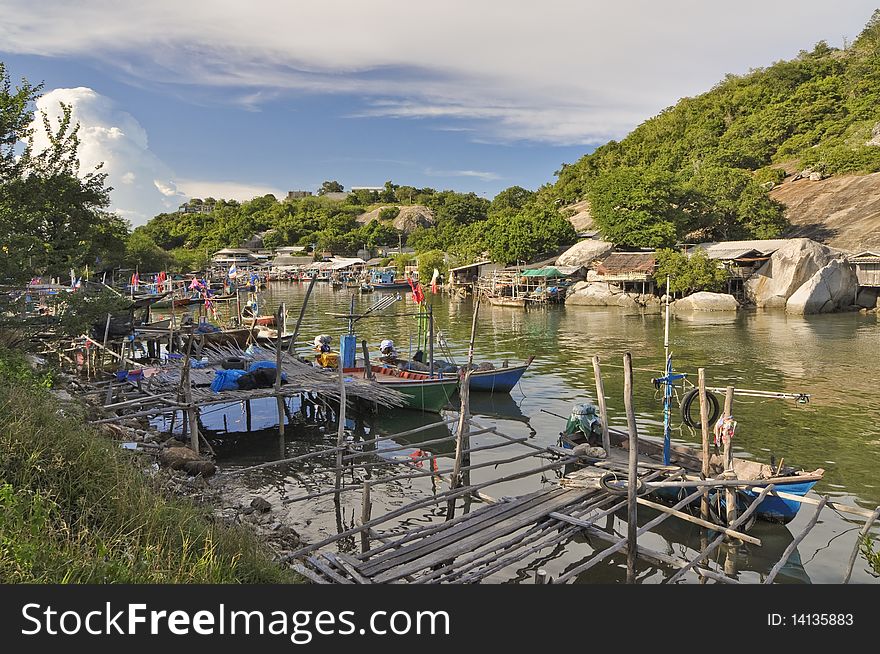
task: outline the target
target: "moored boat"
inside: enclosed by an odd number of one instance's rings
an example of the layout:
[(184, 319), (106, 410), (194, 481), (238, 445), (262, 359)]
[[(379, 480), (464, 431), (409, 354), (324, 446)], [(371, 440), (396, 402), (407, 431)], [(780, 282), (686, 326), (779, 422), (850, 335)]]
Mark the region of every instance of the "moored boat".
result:
[[(533, 355), (523, 365), (501, 367), (488, 370), (475, 370), (470, 374), (469, 390), (478, 391), (490, 393), (509, 393), (517, 384), (534, 359)], [(459, 375), (459, 373), (444, 373), (444, 377), (451, 378)]]
[[(372, 365), (371, 370), (375, 381), (394, 389), (405, 395), (407, 399), (406, 408), (438, 413), (449, 404), (458, 387), (459, 381), (458, 377), (453, 378), (437, 377), (431, 378), (430, 374), (410, 371), (405, 371), (380, 365)], [(364, 366), (354, 368), (346, 368), (344, 372), (363, 375), (365, 371)]]

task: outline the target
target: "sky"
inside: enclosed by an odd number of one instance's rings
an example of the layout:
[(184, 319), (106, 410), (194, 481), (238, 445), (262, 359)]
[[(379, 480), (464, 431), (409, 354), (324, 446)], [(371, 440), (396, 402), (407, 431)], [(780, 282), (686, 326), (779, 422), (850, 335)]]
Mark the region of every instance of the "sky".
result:
[(112, 187), (112, 208), (136, 226), (194, 196), (246, 200), (269, 192), (283, 198), (289, 190), (317, 190), (324, 180), (338, 180), (345, 188), (393, 183), (477, 193), (488, 198), (515, 184), (533, 190), (554, 180), (554, 172), (609, 140), (621, 138), (641, 122), (684, 97), (705, 92), (727, 74), (741, 74), (813, 47), (820, 39), (842, 48), (859, 34), (880, 0), (802, 0), (795, 4), (748, 0), (726, 3), (703, 0), (445, 0), (441, 2), (386, 0), (186, 0), (123, 3), (112, 0), (0, 0), (0, 59), (13, 79), (45, 84), (36, 109), (57, 117), (61, 102), (71, 105), (81, 130), (81, 171), (86, 172), (102, 161)]

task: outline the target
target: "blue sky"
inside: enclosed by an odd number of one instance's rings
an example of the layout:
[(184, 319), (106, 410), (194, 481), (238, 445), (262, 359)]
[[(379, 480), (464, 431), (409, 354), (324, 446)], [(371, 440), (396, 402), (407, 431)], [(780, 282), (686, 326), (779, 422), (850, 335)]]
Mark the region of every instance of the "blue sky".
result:
[(345, 186), (396, 183), (476, 192), (489, 198), (512, 184), (534, 189), (552, 180), (554, 171), (611, 138), (618, 138), (680, 97), (705, 91), (727, 73), (739, 73), (791, 56), (823, 39), (838, 47), (855, 38), (875, 8), (872, 2), (831, 3), (805, 0), (795, 6), (744, 0), (733, 5), (690, 0), (594, 2), (495, 0), (447, 0), (440, 4), (342, 0), (240, 3), (227, 0), (135, 3), (0, 0), (0, 57), (12, 76), (46, 84), (39, 107), (53, 115), (61, 101), (71, 103), (82, 126), (84, 170), (103, 160), (113, 188), (113, 207), (136, 225), (192, 196), (249, 198), (262, 193), (317, 188), (324, 179), (337, 179)]

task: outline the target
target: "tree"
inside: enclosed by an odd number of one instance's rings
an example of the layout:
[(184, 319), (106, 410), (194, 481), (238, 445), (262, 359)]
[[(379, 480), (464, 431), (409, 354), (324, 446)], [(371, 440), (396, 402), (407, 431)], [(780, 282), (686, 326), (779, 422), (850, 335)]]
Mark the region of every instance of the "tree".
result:
[(489, 216), (496, 215), (502, 212), (510, 210), (519, 210), (526, 206), (534, 197), (535, 193), (519, 186), (512, 186), (498, 193), (492, 201), (488, 211)]
[[(15, 279), (27, 278), (35, 274), (66, 275), (70, 268), (107, 267), (120, 262), (125, 252), (124, 242), (128, 232), (127, 222), (107, 211), (110, 189), (106, 184), (106, 174), (99, 169), (80, 174), (78, 156), (78, 126), (71, 120), (71, 106), (62, 105), (62, 115), (57, 125), (52, 125), (47, 115), (41, 114), (42, 126), (50, 143), (45, 150), (35, 151), (32, 131), (29, 127), (31, 105), (38, 97), (40, 90), (25, 81), (13, 92), (5, 66), (0, 65), (0, 201), (0, 250), (6, 256), (0, 257), (0, 276)], [(14, 146), (21, 141), (25, 142), (20, 156), (15, 155)]]
[(686, 295), (699, 291), (721, 291), (729, 278), (729, 272), (716, 261), (709, 259), (704, 250), (698, 250), (690, 255), (682, 252), (666, 248), (658, 251), (656, 255), (657, 268), (653, 276), (660, 286), (664, 285), (667, 275), (670, 279), (670, 292), (675, 293), (682, 293)]
[(133, 231), (126, 241), (126, 248), (125, 257), (127, 265), (144, 272), (157, 272), (169, 269), (173, 263), (173, 256), (161, 248), (150, 238), (141, 227)]
[(324, 181), (318, 191), (318, 195), (325, 195), (328, 193), (340, 193), (344, 191), (344, 187), (337, 181), (334, 180), (330, 181)]

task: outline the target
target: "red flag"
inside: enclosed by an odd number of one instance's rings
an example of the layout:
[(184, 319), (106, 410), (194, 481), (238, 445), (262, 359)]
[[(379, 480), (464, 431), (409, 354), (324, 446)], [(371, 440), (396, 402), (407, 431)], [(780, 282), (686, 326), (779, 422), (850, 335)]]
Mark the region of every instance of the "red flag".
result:
[(412, 278), (406, 278), (412, 290), (412, 298), (415, 303), (420, 304), (425, 300), (425, 296), (420, 283), (418, 282), (413, 282)]

